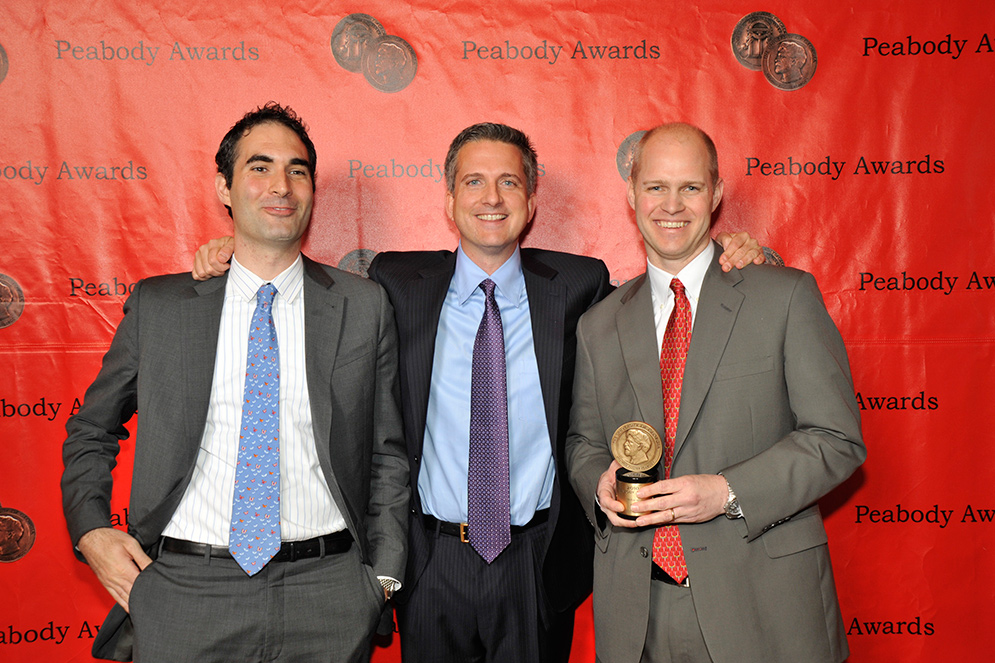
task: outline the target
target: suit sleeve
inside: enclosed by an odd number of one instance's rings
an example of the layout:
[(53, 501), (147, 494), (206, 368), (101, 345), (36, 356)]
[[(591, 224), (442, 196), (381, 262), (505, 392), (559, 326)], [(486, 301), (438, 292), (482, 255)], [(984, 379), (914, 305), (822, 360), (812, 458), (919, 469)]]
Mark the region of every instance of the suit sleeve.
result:
[(825, 307), (813, 277), (805, 272), (796, 284), (789, 303), (784, 342), (784, 374), (790, 409), (795, 421), (795, 428), (764, 451), (723, 471), (737, 495), (748, 526), (748, 540), (752, 540), (813, 504), (849, 477), (867, 456), (861, 433), (859, 413), (845, 348), (839, 333)]
[(67, 437), (63, 446), (64, 473), (61, 480), (64, 513), (73, 545), (88, 531), (101, 527), (110, 527), (110, 503), (112, 492), (112, 474), (121, 441), (130, 435), (124, 426), (137, 411), (137, 380), (138, 368), (139, 308), (142, 286), (140, 281), (124, 306), (124, 317), (117, 330), (97, 376), (86, 392), (81, 409), (66, 423)]
[(572, 485), (589, 520), (595, 527), (596, 535), (600, 538), (606, 535), (607, 520), (596, 501), (596, 491), (599, 478), (613, 461), (604, 432), (597, 394), (597, 388), (591, 356), (585, 331), (585, 320), (582, 316), (577, 328), (577, 353), (569, 431), (565, 446), (567, 470)]
[(377, 575), (390, 577), (403, 582), (406, 552), (409, 493), (409, 479), (408, 464), (401, 423), (398, 372), (398, 338), (393, 312), (385, 291), (378, 287), (380, 299), (380, 319), (375, 381), (374, 432), (370, 495), (367, 516), (369, 538), (373, 568)]

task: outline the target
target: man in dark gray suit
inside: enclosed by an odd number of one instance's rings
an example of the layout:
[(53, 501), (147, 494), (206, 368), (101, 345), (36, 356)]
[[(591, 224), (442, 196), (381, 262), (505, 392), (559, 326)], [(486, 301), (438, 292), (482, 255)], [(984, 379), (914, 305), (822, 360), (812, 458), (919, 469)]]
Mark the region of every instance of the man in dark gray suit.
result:
[[(598, 659), (618, 663), (677, 661), (727, 663), (832, 663), (845, 659), (848, 653), (818, 500), (850, 476), (866, 456), (845, 348), (811, 275), (794, 269), (754, 266), (726, 273), (719, 268), (718, 247), (709, 240), (710, 220), (724, 193), (713, 142), (699, 128), (671, 123), (646, 134), (637, 148), (627, 191), (648, 255), (647, 273), (621, 287), (582, 317), (577, 328), (577, 365), (566, 457), (571, 481), (595, 527), (594, 608)], [(635, 521), (618, 517), (624, 506), (615, 498), (616, 469), (609, 445), (617, 428), (632, 421), (647, 422), (672, 441), (672, 460), (660, 462), (660, 480), (640, 489)], [(687, 344), (682, 352), (673, 351), (682, 337)]]
[[(299, 252), (312, 212), (316, 154), (303, 124), (292, 111), (271, 103), (247, 115), (229, 131), (217, 152), (216, 190), (234, 220), (234, 259), (228, 276), (199, 284), (186, 273), (141, 280), (125, 306), (125, 316), (79, 413), (68, 421), (63, 486), (64, 509), (73, 544), (117, 602), (94, 643), (94, 656), (123, 660), (158, 661), (364, 660), (388, 594), (402, 581), (406, 549), (408, 470), (398, 406), (397, 337), (391, 306), (381, 286), (309, 260)], [(253, 352), (260, 311), (271, 310), (279, 365), (272, 415), (278, 415), (278, 450), (275, 519), (265, 524), (274, 546), (253, 569), (239, 557), (236, 535), (251, 518), (247, 503), (240, 466), (252, 464), (242, 454), (257, 419), (248, 416), (252, 396), (243, 390), (248, 367), (260, 360)], [(128, 533), (110, 527), (111, 475), (127, 421), (139, 411)], [(257, 293), (274, 291), (272, 303), (257, 303)]]

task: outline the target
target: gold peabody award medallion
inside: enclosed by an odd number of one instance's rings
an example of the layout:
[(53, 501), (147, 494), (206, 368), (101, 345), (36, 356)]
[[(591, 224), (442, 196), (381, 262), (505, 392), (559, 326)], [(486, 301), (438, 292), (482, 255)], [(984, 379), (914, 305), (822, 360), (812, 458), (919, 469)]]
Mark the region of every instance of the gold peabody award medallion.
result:
[(640, 499), (635, 494), (642, 486), (655, 482), (658, 478), (657, 466), (663, 454), (663, 443), (657, 431), (650, 425), (644, 422), (632, 421), (618, 427), (612, 437), (611, 448), (612, 454), (622, 467), (616, 471), (616, 497), (625, 507), (620, 517), (633, 520), (639, 515), (631, 511), (631, 505)]

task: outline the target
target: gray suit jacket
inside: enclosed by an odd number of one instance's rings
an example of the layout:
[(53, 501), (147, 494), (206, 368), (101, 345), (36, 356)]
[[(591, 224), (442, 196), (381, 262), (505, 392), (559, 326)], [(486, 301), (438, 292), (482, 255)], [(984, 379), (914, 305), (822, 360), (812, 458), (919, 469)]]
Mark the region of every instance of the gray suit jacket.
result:
[[(836, 662), (848, 655), (818, 500), (847, 478), (866, 457), (845, 349), (811, 275), (794, 269), (759, 266), (724, 274), (718, 266), (719, 248), (703, 282), (684, 377), (672, 475), (723, 472), (736, 493), (746, 517), (733, 521), (721, 516), (708, 522), (680, 526), (694, 603), (705, 642), (715, 663)], [(594, 501), (597, 482), (612, 460), (609, 445), (616, 427), (631, 420), (645, 421), (662, 433), (664, 426), (661, 381), (649, 281), (646, 274), (624, 285), (580, 319), (577, 364), (567, 457), (571, 480), (596, 528), (594, 607), (598, 658), (613, 663), (639, 661), (648, 624), (653, 528), (614, 530)]]
[[(68, 437), (64, 445), (65, 470), (62, 481), (64, 509), (73, 545), (90, 529), (110, 526), (111, 473), (122, 441), (129, 435), (123, 426), (137, 410), (140, 414), (137, 428), (128, 531), (151, 552), (189, 484), (206, 421), (227, 276), (198, 283), (185, 273), (142, 280), (125, 303), (125, 315), (81, 408), (67, 423)], [(406, 553), (408, 467), (401, 426), (397, 372), (397, 335), (391, 306), (383, 289), (373, 282), (305, 259), (305, 343), (307, 379), (314, 432), (320, 464), (334, 499), (357, 543), (374, 584), (377, 574), (403, 580)], [(130, 623), (121, 607), (115, 605), (93, 648), (96, 655), (123, 657), (130, 654)]]

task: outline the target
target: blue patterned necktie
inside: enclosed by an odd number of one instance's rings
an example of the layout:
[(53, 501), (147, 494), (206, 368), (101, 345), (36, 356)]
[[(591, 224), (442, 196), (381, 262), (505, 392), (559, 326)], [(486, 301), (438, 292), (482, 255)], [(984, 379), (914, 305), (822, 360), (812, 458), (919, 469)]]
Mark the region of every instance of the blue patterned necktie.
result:
[(276, 287), (267, 283), (257, 292), (257, 303), (249, 329), (245, 384), (229, 543), (229, 550), (236, 561), (250, 576), (260, 571), (279, 550), (281, 543), (280, 512), (279, 402), (279, 353), (272, 311)]
[(506, 361), (501, 317), (494, 294), (495, 283), (487, 278), (480, 285), (485, 294), (485, 310), (475, 338), (472, 362), (468, 483), (468, 519), (470, 543), (489, 565), (510, 544), (510, 506)]

